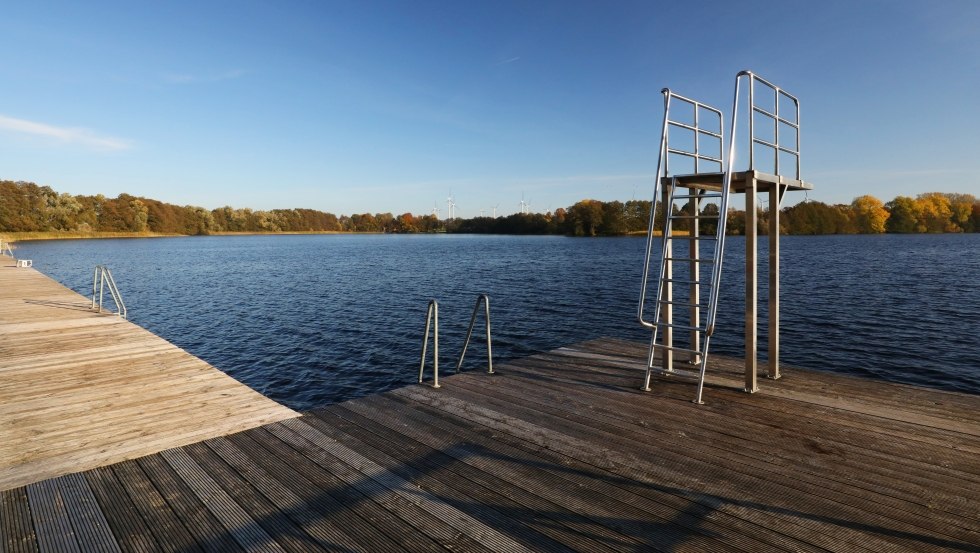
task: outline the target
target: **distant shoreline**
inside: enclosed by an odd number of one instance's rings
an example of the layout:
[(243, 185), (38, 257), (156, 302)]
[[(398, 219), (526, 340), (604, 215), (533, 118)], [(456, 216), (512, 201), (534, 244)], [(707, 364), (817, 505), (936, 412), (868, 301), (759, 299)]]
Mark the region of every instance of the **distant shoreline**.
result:
[(154, 238), (208, 236), (239, 236), (262, 235), (319, 235), (342, 234), (382, 234), (377, 232), (318, 231), (249, 232), (242, 232), (226, 231), (214, 232), (204, 235), (200, 235), (169, 233), (139, 232), (78, 232), (56, 231), (40, 231), (36, 232), (7, 232), (0, 235), (3, 240), (13, 243), (20, 241), (39, 240), (101, 239), (120, 238)]

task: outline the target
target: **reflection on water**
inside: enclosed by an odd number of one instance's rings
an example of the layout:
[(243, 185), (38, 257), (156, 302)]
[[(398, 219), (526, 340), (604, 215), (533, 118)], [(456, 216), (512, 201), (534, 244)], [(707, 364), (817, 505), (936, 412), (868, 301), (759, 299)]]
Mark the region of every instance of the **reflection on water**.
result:
[[(440, 300), (441, 364), (448, 368), (459, 351), (476, 295), (486, 292), (491, 298), (495, 361), (499, 362), (603, 335), (644, 341), (649, 336), (634, 322), (644, 243), (642, 238), (576, 239), (564, 237), (331, 235), (218, 237), (21, 242), (18, 256), (34, 259), (35, 267), (84, 295), (90, 292), (93, 266), (109, 264), (129, 308), (130, 319), (204, 359), (261, 392), (296, 409), (305, 409), (409, 384), (417, 374), (426, 304), (431, 297)], [(980, 393), (978, 341), (980, 334), (980, 235), (782, 237), (782, 363)], [(728, 240), (717, 329), (711, 348), (716, 353), (742, 355), (744, 300), (744, 240), (736, 236)], [(766, 242), (760, 239), (760, 352), (765, 355)], [(475, 340), (466, 364), (478, 366), (483, 346)]]

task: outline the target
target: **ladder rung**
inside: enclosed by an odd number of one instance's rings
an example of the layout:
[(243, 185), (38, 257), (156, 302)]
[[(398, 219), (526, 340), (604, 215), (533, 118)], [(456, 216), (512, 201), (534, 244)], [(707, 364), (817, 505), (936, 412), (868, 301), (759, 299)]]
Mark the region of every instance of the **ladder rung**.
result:
[(654, 344), (655, 349), (683, 352), (695, 354), (699, 356), (704, 354), (698, 350), (676, 346), (669, 346), (658, 344)]
[[(662, 282), (667, 282), (685, 284), (695, 284), (700, 285), (704, 282), (698, 280), (676, 279), (670, 278), (672, 279), (661, 279)], [(708, 284), (705, 281), (704, 284)]]
[(672, 235), (665, 237), (668, 239), (694, 240), (717, 240), (717, 236), (695, 236), (681, 235), (677, 236)]
[(666, 371), (661, 371), (661, 375), (678, 376), (689, 378), (700, 379), (700, 371), (689, 370), (683, 369), (673, 369)]
[(680, 305), (688, 307), (694, 307), (706, 309), (708, 308), (708, 304), (704, 304), (700, 303), (696, 304), (691, 304), (687, 302), (682, 302), (670, 300), (659, 300), (659, 303), (664, 304), (676, 305)]
[(686, 258), (668, 257), (664, 258), (671, 261), (688, 262), (711, 263), (713, 263), (713, 259), (701, 258)]
[(719, 215), (715, 214), (711, 214), (705, 215), (704, 214), (698, 215), (677, 215), (671, 214), (668, 218), (673, 220), (678, 219), (694, 219), (698, 220), (703, 219), (719, 219)]
[(686, 330), (690, 330), (705, 331), (705, 328), (700, 326), (692, 326), (673, 323), (666, 323), (658, 322), (656, 326), (662, 327), (683, 329)]
[(676, 199), (692, 199), (697, 198), (701, 199), (714, 198), (721, 198), (723, 194), (717, 193), (707, 193), (709, 194), (692, 195), (694, 194), (682, 195), (674, 195), (673, 198)]

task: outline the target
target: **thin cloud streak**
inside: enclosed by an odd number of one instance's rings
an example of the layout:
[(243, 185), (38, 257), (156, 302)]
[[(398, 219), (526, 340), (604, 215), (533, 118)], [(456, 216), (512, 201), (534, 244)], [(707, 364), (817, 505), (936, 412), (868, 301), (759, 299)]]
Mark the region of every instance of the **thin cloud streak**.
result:
[(120, 151), (132, 148), (132, 142), (114, 137), (100, 135), (84, 128), (61, 127), (0, 115), (0, 131), (5, 131), (54, 139), (62, 143), (78, 145), (98, 151)]
[(201, 76), (184, 73), (173, 73), (163, 75), (163, 78), (167, 83), (174, 84), (213, 83), (241, 78), (248, 73), (246, 70), (239, 69), (236, 69), (210, 75)]
[(494, 66), (499, 66), (508, 64), (513, 63), (521, 59), (520, 56), (515, 57), (500, 61), (494, 64)]

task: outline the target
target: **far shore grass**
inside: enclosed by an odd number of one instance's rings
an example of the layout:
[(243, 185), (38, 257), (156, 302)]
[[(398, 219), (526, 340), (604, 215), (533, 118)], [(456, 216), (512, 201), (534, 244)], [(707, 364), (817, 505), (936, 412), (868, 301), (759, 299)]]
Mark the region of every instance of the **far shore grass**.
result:
[[(38, 231), (36, 232), (7, 232), (0, 234), (0, 238), (5, 242), (12, 242), (32, 240), (90, 239), (119, 238), (151, 238), (196, 236), (173, 233), (135, 232), (106, 232), (62, 231)], [(318, 234), (355, 234), (335, 231), (256, 232), (211, 232), (208, 236), (235, 236), (258, 235), (295, 235)]]

